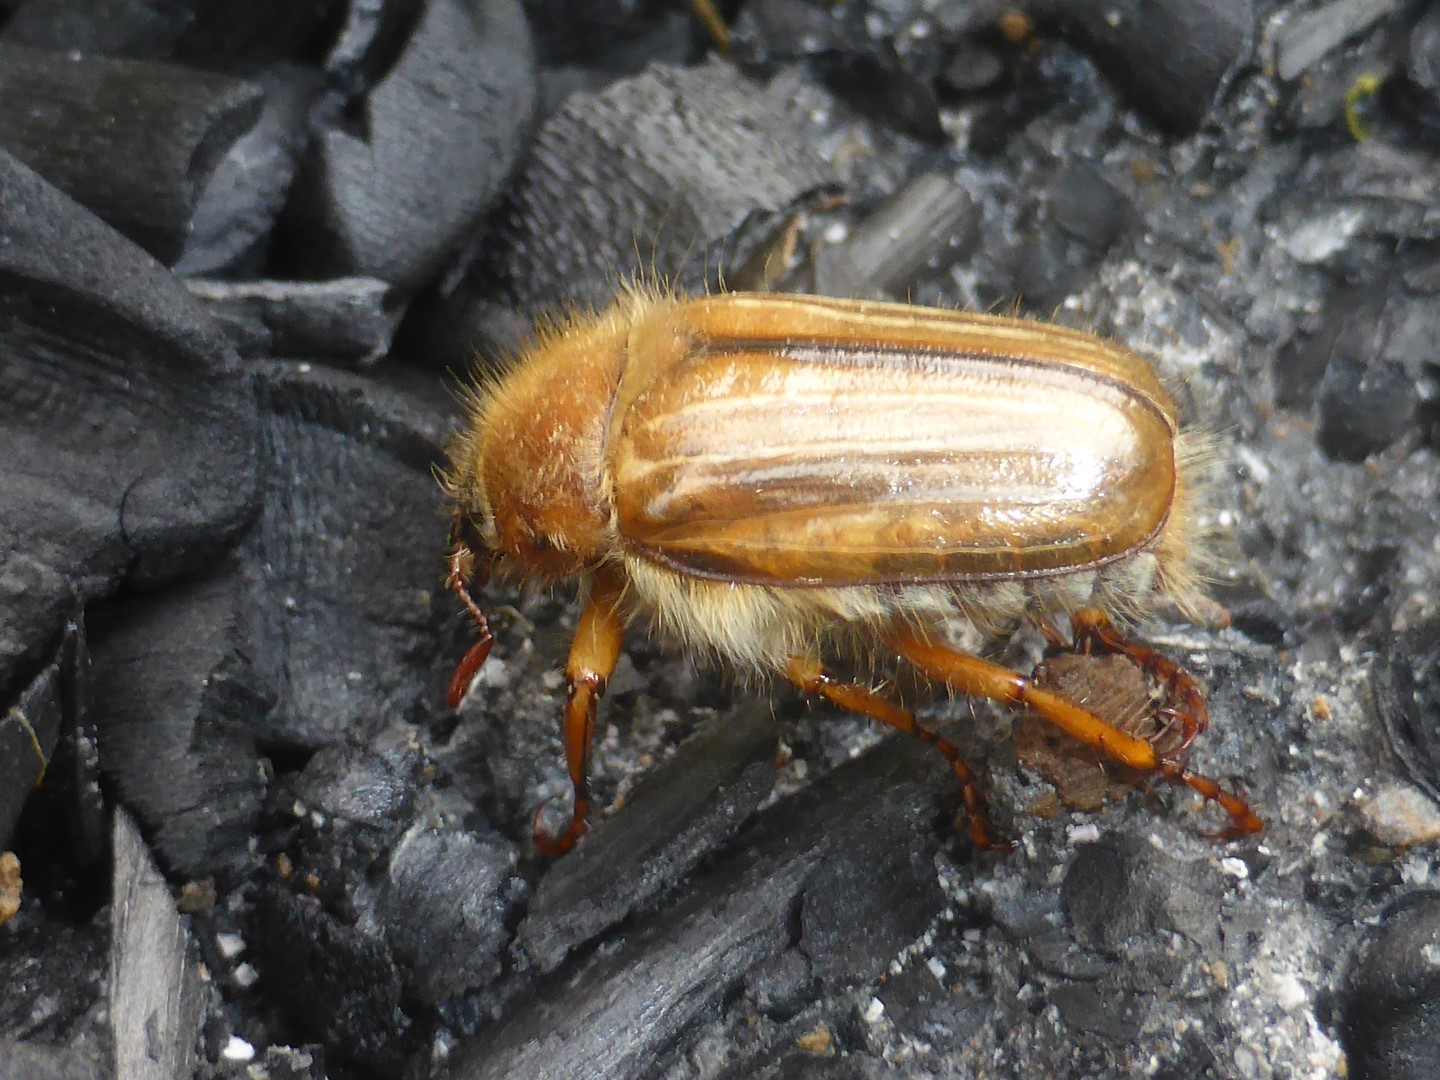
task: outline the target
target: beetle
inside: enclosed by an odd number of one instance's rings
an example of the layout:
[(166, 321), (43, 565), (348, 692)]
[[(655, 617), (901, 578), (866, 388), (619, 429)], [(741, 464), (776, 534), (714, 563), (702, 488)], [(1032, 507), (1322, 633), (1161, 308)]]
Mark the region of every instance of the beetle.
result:
[(1183, 727), (1182, 752), (1206, 725), (1205, 693), (1181, 666), (1119, 633), (1112, 619), (1143, 614), (1162, 604), (1193, 617), (1203, 602), (1196, 477), (1204, 443), (1181, 428), (1174, 404), (1149, 362), (1114, 341), (1040, 322), (903, 305), (793, 295), (733, 293), (682, 298), (636, 287), (607, 310), (551, 324), (516, 362), (468, 392), (468, 421), (452, 443), (442, 483), (454, 508), (447, 580), (479, 631), (451, 681), (448, 703), (457, 708), (493, 641), (473, 591), (496, 567), (550, 582), (577, 577), (587, 595), (568, 656), (564, 743), (574, 802), (569, 826), (554, 836), (536, 826), (536, 846), (545, 855), (568, 851), (585, 831), (590, 805), (588, 771), (597, 707), (631, 621), (746, 672), (790, 681), (803, 691), (926, 740), (946, 758), (960, 783), (971, 839), (983, 849), (1011, 846), (992, 834), (974, 775), (952, 743), (921, 726), (912, 712), (869, 687), (834, 675), (825, 657), (892, 654), (949, 690), (1026, 708), (1118, 763), (1186, 785), (1230, 814), (1229, 837), (1263, 828), (1246, 799), (1059, 693), (945, 641), (945, 624), (959, 618), (994, 639), (1030, 621), (1055, 642), (1068, 619), (1074, 648), (1126, 654), (1169, 689), (1165, 711)]

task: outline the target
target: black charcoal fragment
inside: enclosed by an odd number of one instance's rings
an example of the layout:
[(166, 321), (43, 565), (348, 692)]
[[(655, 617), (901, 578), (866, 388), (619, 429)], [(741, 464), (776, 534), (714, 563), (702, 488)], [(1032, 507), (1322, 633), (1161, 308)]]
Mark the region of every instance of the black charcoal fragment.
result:
[(314, 140), (291, 207), (303, 270), (313, 277), (366, 276), (381, 278), (408, 292), (419, 286), (464, 242), (501, 190), (528, 136), (536, 101), (534, 61), (527, 24), (516, 0), (436, 0), (427, 5), (406, 47), (380, 83), (350, 108), (355, 118), (331, 117)]
[(1053, 309), (1080, 288), (1134, 218), (1130, 204), (1097, 164), (1077, 160), (1060, 167), (1039, 193), (1026, 239), (1014, 268), (1016, 290), (1033, 310)]
[(1252, 58), (1257, 22), (1253, 0), (1210, 0), (1202, 5), (1184, 0), (1047, 0), (1039, 6), (1039, 15), (1056, 19), (1070, 34), (1087, 43), (1098, 53), (1104, 68), (1128, 90), (1135, 106), (1176, 132), (1188, 133), (1198, 129), (1235, 74)]
[[(693, 14), (662, 5), (615, 3), (610, 0), (524, 0), (524, 7), (534, 29), (537, 53), (549, 81), (556, 69), (601, 66), (613, 79), (619, 72), (633, 73), (650, 60), (667, 59), (679, 63), (691, 58), (693, 44), (702, 32)], [(683, 41), (687, 47), (683, 55), (674, 55), (674, 46)], [(669, 56), (656, 55), (668, 51)]]
[(1440, 7), (1428, 5), (1410, 29), (1403, 67), (1403, 78), (1396, 82), (1396, 97), (1406, 108), (1429, 132), (1432, 139), (1440, 129)]
[[(536, 999), (492, 1034), (482, 1034), (460, 1047), (445, 1076), (451, 1080), (524, 1076), (542, 1080), (619, 1080), (653, 1072), (686, 1052), (685, 1032), (719, 1008), (748, 977), (794, 946), (794, 916), (814, 901), (809, 944), (839, 978), (863, 975), (891, 962), (897, 935), (918, 927), (937, 896), (930, 888), (900, 900), (901, 916), (871, 929), (860, 922), (898, 899), (890, 879), (877, 872), (859, 873), (859, 863), (886, 850), (885, 866), (921, 868), (932, 859), (940, 834), (925, 827), (937, 817), (950, 776), (931, 750), (897, 738), (828, 775), (823, 781), (763, 813), (734, 854), (697, 877), (658, 913), (628, 923), (622, 942), (558, 973), (542, 986)], [(856, 938), (852, 953), (832, 947), (846, 931)], [(828, 891), (823, 901), (810, 896), (821, 887)]]
[(1348, 978), (1344, 995), (1352, 1073), (1368, 1080), (1411, 1080), (1440, 1075), (1440, 961), (1440, 892), (1422, 891), (1405, 898), (1387, 911)]
[(124, 804), (136, 814), (168, 871), (194, 879), (236, 871), (250, 862), (247, 849), (265, 790), (254, 736), (273, 707), (273, 697), (251, 662), (254, 631), (246, 602), (253, 585), (248, 571), (234, 559), (225, 559), (210, 574), (95, 609), (92, 616), (93, 695), (100, 705), (97, 723), (103, 770)]
[(3, 1055), (11, 1040), (21, 1044), (69, 1049), (72, 1053), (56, 1056), (67, 1060), (76, 1055), (91, 1057), (105, 1066), (104, 1075), (112, 1075), (109, 1065), (111, 1031), (106, 997), (107, 967), (112, 938), (107, 918), (99, 917), (76, 923), (59, 916), (51, 918), (42, 906), (28, 906), (0, 932), (0, 1039), (0, 1066), (9, 1060)]
[(255, 457), (258, 422), (253, 394), (218, 331), (182, 287), (137, 248), (8, 155), (0, 154), (0, 395), (6, 451), (0, 463), (0, 694), (12, 696), (45, 660), (62, 625), (86, 602), (112, 592), (124, 579), (141, 586), (193, 572), (234, 542), (256, 509)]
[(337, 919), (312, 898), (292, 895), (276, 886), (262, 890), (250, 915), (249, 935), (262, 985), (312, 1037), (323, 1040), (340, 1060), (356, 1062), (383, 1075), (397, 1075), (404, 1056), (403, 1037), (412, 1024), (401, 1008), (401, 975), (385, 942)]
[(59, 737), (67, 722), (67, 704), (62, 683), (71, 675), (64, 669), (74, 663), (74, 650), (63, 646), (0, 718), (0, 852), (8, 849), (21, 811), (34, 788), (47, 771)]
[(895, 957), (931, 925), (945, 901), (935, 874), (934, 854), (946, 836), (936, 811), (940, 803), (917, 799), (914, 793), (894, 792), (871, 786), (870, 800), (841, 810), (855, 819), (835, 828), (848, 834), (843, 844), (836, 847), (807, 884), (800, 909), (798, 950), (806, 957), (815, 976), (829, 989), (867, 982), (884, 974)]
[(704, 724), (669, 758), (642, 779), (620, 811), (596, 825), (574, 852), (555, 863), (540, 881), (517, 935), (518, 943), (543, 972), (553, 970), (569, 952), (671, 888), (703, 858), (718, 848), (744, 824), (774, 784), (773, 758), (779, 732), (769, 707), (754, 701)]
[(90, 55), (178, 61), (200, 67), (248, 71), (278, 60), (301, 60), (322, 45), (349, 6), (372, 7), (369, 3), (355, 5), (342, 0), (309, 0), (303, 4), (285, 0), (25, 0), (5, 30), (5, 37), (18, 43), (56, 50), (73, 50)]
[[(92, 890), (108, 886), (110, 815), (102, 790), (90, 686), (90, 660), (83, 618), (65, 625), (58, 653), (0, 725), (7, 742), (15, 734), (6, 729), (6, 719), (17, 724), (22, 718), (33, 724), (33, 699), (39, 695), (51, 709), (58, 701), (60, 728), (44, 772), (43, 783), (19, 793), (30, 797), (15, 842), (22, 856), (27, 874), (37, 883), (49, 879), (52, 898), (64, 898), (64, 908), (85, 913), (97, 899)], [(21, 731), (22, 746), (13, 754), (0, 748), (0, 774), (18, 768), (22, 774), (33, 759), (24, 752), (32, 749), (28, 732)], [(6, 831), (0, 826), (0, 840)]]
[(1432, 623), (1384, 636), (1369, 675), (1371, 702), (1390, 746), (1410, 780), (1440, 803), (1440, 627)]
[(729, 64), (713, 61), (687, 70), (656, 65), (639, 76), (618, 81), (599, 94), (574, 94), (540, 129), (526, 167), (494, 216), (493, 229), (465, 286), (525, 310), (563, 310), (566, 304), (604, 306), (614, 299), (620, 282), (640, 275), (693, 288), (720, 271), (729, 274), (766, 248), (791, 215), (834, 187), (831, 174), (776, 102)]
[(904, 296), (928, 266), (950, 260), (973, 245), (978, 227), (978, 209), (963, 187), (947, 176), (927, 171), (914, 177), (862, 220), (842, 242), (819, 249), (815, 257), (816, 292), (821, 295), (862, 298)]
[(1217, 949), (1221, 940), (1220, 883), (1206, 863), (1186, 863), (1158, 851), (1142, 840), (1116, 837), (1080, 847), (1067, 869), (1062, 889), (1064, 907), (1077, 942), (1086, 949), (1112, 956), (1131, 954), (1144, 939), (1161, 942), (1163, 947), (1172, 947), (1168, 935), (1179, 934), (1201, 948)]
[(1387, 281), (1383, 287), (1340, 289), (1333, 291), (1313, 340), (1306, 348), (1315, 357), (1303, 365), (1312, 369), (1324, 357), (1324, 373), (1315, 392), (1315, 412), (1319, 425), (1319, 444), (1326, 453), (1340, 461), (1360, 461), (1416, 431), (1418, 409), (1425, 397), (1421, 387), (1430, 379), (1440, 319), (1432, 296), (1410, 296)]
[(195, 1074), (197, 1049), (206, 1001), (201, 968), (168, 887), (155, 866), (135, 823), (122, 811), (116, 811), (113, 838), (115, 867), (110, 966), (110, 1017), (114, 1034), (115, 1075), (140, 1080), (190, 1080)]
[(310, 135), (309, 113), (324, 88), (319, 73), (297, 66), (284, 65), (256, 73), (251, 79), (264, 93), (263, 109), (254, 125), (230, 145), (195, 202), (183, 248), (173, 266), (177, 273), (187, 275), (261, 273), (271, 231), (284, 204)]
[(1281, 24), (1274, 41), (1275, 70), (1280, 79), (1288, 81), (1302, 77), (1324, 58), (1347, 41), (1362, 34), (1379, 20), (1397, 14), (1402, 6), (1402, 0), (1332, 0), (1316, 8), (1292, 13)]
[(0, 1062), (3, 1066), (5, 1080), (106, 1080), (111, 1074), (111, 1068), (106, 1054), (98, 1049), (89, 1049), (51, 1046), (41, 1043), (19, 1042), (0, 1037)]
[(277, 696), (277, 708), (257, 735), (265, 745), (308, 749), (352, 739), (366, 740), (392, 719), (409, 715), (426, 695), (439, 697), (451, 658), (439, 646), (438, 629), (457, 614), (442, 587), (445, 510), (433, 469), (457, 408), (441, 385), (415, 379), (393, 386), (321, 366), (275, 363), (255, 366), (263, 409), (264, 510), (241, 550), (261, 572), (252, 607), (259, 626), (255, 666)]
[(399, 306), (393, 286), (376, 278), (354, 277), (315, 282), (255, 280), (235, 282), (192, 278), (185, 283), (190, 292), (205, 305), (218, 324), (225, 327), (237, 352), (244, 358), (321, 358), (338, 364), (369, 364), (386, 354), (399, 317)]
[(1412, 241), (1431, 242), (1440, 237), (1440, 222), (1433, 210), (1440, 202), (1440, 171), (1435, 170), (1433, 154), (1419, 149), (1371, 140), (1332, 151), (1317, 152), (1305, 162), (1298, 176), (1277, 193), (1280, 212), (1272, 232), (1301, 264), (1324, 267), (1343, 281), (1366, 281), (1393, 272), (1397, 247)]
[[(352, 922), (357, 904), (370, 893), (369, 884), (377, 865), (382, 864), (412, 821), (425, 765), (408, 724), (398, 721), (367, 742), (344, 741), (318, 749), (298, 775), (278, 783), (272, 793), (266, 825), (263, 847), (283, 849), (297, 876), (306, 878), (314, 895)], [(373, 937), (381, 937), (374, 926), (362, 928)]]
[(228, 148), (261, 116), (262, 92), (258, 86), (226, 76), (148, 62), (85, 58), (0, 45), (0, 146), (168, 265), (177, 261), (183, 249), (197, 202)]
[(523, 895), (523, 882), (515, 876), (516, 846), (498, 837), (439, 831), (418, 825), (409, 831), (389, 855), (389, 863), (374, 906), (374, 915), (395, 957), (408, 976), (409, 991), (430, 1005), (488, 984), (500, 973), (502, 952), (511, 939), (507, 923), (514, 903)]

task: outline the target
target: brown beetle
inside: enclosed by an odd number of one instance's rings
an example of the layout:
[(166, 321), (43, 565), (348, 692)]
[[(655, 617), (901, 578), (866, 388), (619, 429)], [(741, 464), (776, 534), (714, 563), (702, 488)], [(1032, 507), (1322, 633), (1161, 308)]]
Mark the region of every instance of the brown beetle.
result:
[(994, 637), (1031, 620), (1055, 640), (1057, 621), (1068, 618), (1078, 647), (1123, 653), (1165, 682), (1187, 746), (1206, 723), (1204, 695), (1191, 677), (1159, 653), (1121, 638), (1110, 617), (1139, 615), (1162, 603), (1192, 614), (1200, 603), (1192, 477), (1199, 453), (1150, 364), (1126, 348), (1084, 333), (1029, 321), (897, 305), (799, 296), (730, 294), (682, 300), (635, 289), (608, 311), (551, 327), (511, 368), (474, 391), (468, 425), (452, 446), (445, 486), (455, 506), (448, 580), (481, 631), (453, 678), (449, 702), (456, 707), (490, 648), (490, 634), (469, 582), (497, 562), (542, 579), (580, 578), (589, 590), (569, 656), (565, 743), (575, 802), (570, 826), (558, 836), (535, 836), (543, 853), (567, 851), (583, 832), (590, 806), (587, 772), (597, 704), (621, 652), (624, 626), (636, 618), (671, 640), (752, 672), (785, 678), (810, 693), (924, 739), (946, 756), (961, 784), (972, 837), (980, 847), (1000, 847), (986, 825), (982, 795), (955, 747), (877, 691), (832, 676), (823, 657), (894, 653), (953, 691), (1026, 707), (1118, 763), (1188, 785), (1231, 814), (1230, 836), (1257, 832), (1262, 824), (1243, 798), (1026, 676), (946, 644), (942, 626), (957, 617)]

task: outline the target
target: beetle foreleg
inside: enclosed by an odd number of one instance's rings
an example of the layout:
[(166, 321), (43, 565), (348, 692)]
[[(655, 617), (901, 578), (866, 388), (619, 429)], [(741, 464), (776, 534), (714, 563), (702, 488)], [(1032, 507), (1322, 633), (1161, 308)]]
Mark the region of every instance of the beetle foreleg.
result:
[(902, 632), (892, 636), (889, 643), (898, 653), (927, 676), (957, 692), (994, 700), (1012, 706), (1026, 706), (1056, 727), (1121, 764), (1189, 786), (1210, 801), (1216, 802), (1231, 815), (1231, 827), (1221, 835), (1229, 837), (1258, 833), (1264, 826), (1241, 795), (1223, 789), (1215, 780), (1189, 771), (1175, 758), (1161, 755), (1149, 741), (1131, 736), (1064, 697), (1035, 685), (1031, 678), (978, 657)]
[(586, 829), (591, 802), (589, 784), (590, 759), (599, 700), (616, 668), (622, 647), (624, 623), (620, 605), (623, 586), (614, 574), (601, 571), (596, 573), (588, 601), (580, 617), (567, 662), (568, 697), (564, 715), (564, 740), (568, 771), (573, 789), (573, 805), (570, 825), (558, 835), (549, 835), (539, 824), (538, 811), (533, 843), (540, 855), (553, 856), (569, 852)]
[(838, 681), (819, 661), (811, 657), (795, 657), (787, 661), (785, 675), (804, 692), (818, 696), (845, 710), (857, 713), (919, 738), (935, 748), (949, 763), (962, 787), (962, 796), (972, 840), (979, 849), (1009, 851), (1015, 847), (1014, 842), (996, 838), (989, 828), (985, 800), (972, 772), (953, 743), (921, 726), (911, 712), (867, 687)]

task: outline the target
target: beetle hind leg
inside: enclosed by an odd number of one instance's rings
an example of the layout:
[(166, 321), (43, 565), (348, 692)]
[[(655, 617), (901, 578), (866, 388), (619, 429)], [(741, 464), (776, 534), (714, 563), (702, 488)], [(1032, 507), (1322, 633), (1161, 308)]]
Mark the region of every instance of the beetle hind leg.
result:
[(984, 797), (971, 770), (954, 744), (919, 724), (912, 712), (865, 686), (840, 681), (816, 659), (809, 657), (794, 657), (787, 662), (784, 669), (785, 676), (804, 692), (824, 699), (839, 707), (917, 737), (935, 748), (948, 762), (960, 784), (970, 835), (977, 848), (1000, 851), (1014, 850), (1014, 842), (996, 837), (990, 828)]
[(1264, 826), (1242, 795), (1228, 790), (1212, 779), (1193, 772), (1172, 756), (1162, 756), (1150, 742), (1130, 735), (1067, 698), (1036, 685), (1031, 678), (981, 658), (906, 632), (894, 634), (889, 643), (900, 655), (928, 677), (957, 692), (987, 698), (1013, 707), (1025, 706), (1056, 727), (1120, 764), (1186, 785), (1224, 809), (1231, 817), (1230, 827), (1219, 835), (1228, 838), (1258, 833)]

